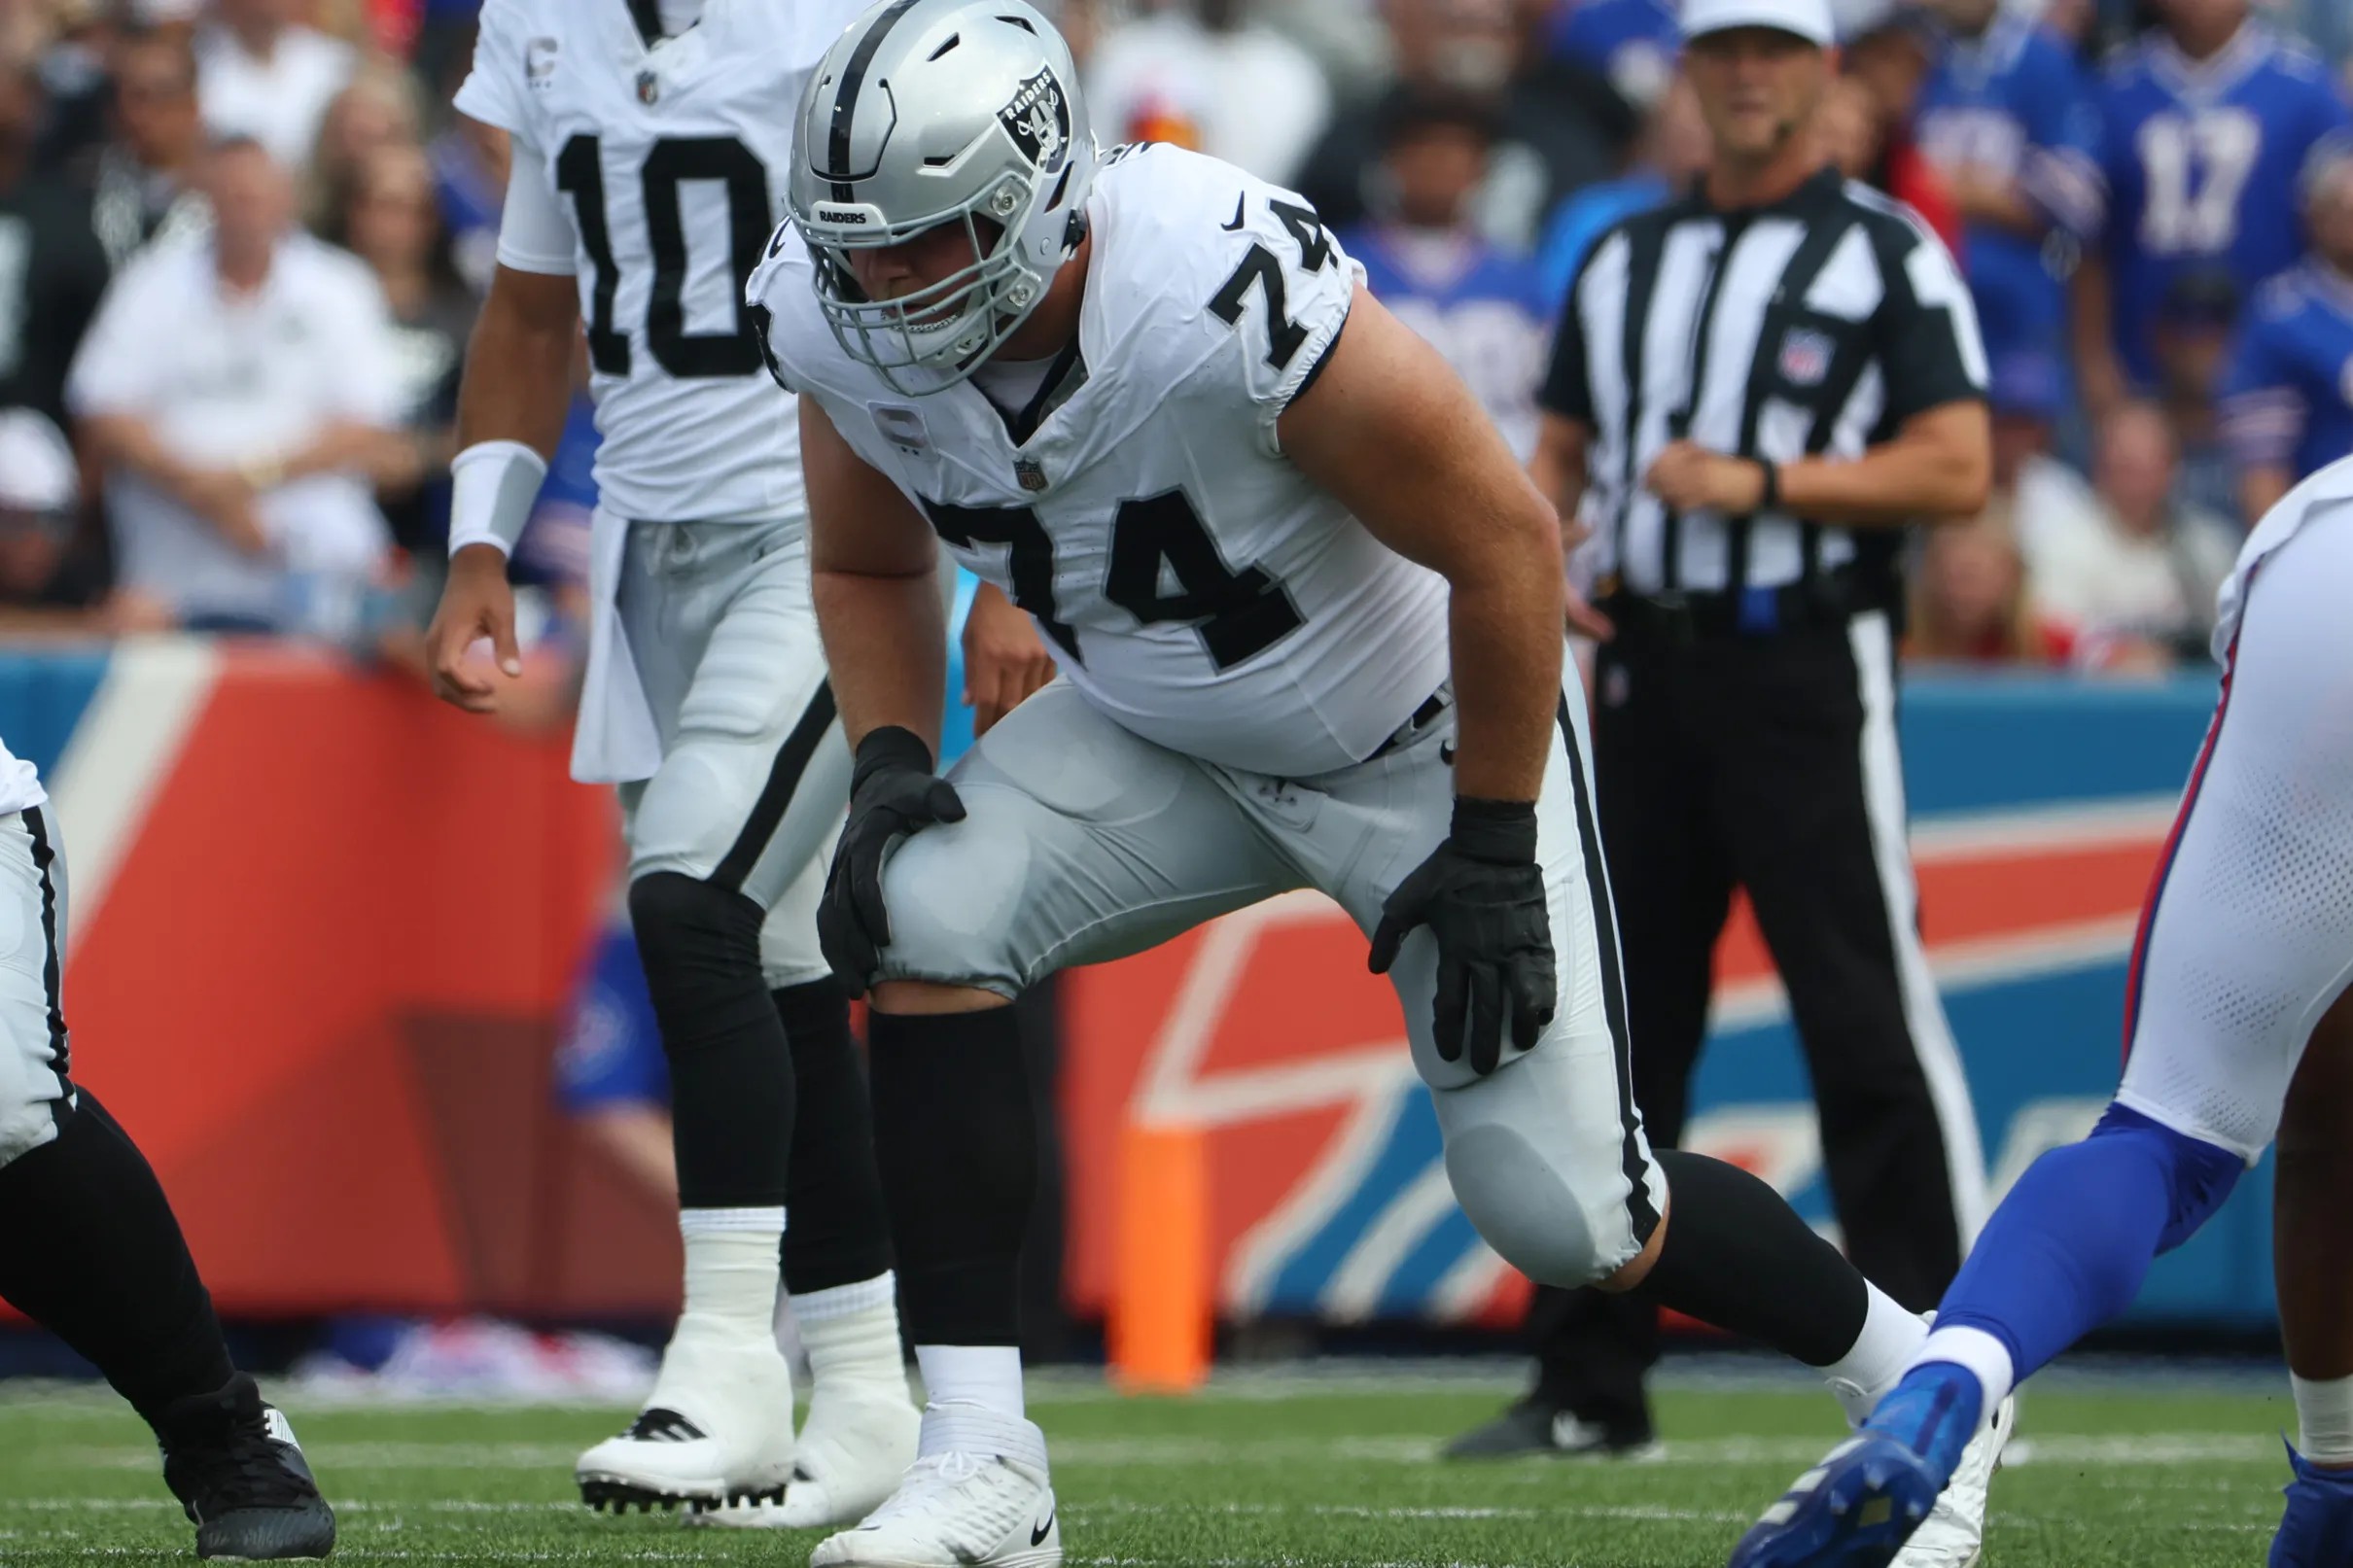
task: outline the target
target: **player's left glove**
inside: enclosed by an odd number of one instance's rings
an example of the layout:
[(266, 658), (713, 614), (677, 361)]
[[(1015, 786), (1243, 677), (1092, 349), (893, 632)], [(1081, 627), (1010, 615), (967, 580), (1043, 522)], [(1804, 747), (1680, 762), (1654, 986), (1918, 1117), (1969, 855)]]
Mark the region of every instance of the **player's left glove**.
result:
[(821, 952), (854, 997), (862, 995), (880, 965), (879, 949), (890, 942), (890, 924), (880, 884), (886, 853), (896, 839), (935, 823), (963, 821), (966, 811), (952, 785), (934, 774), (931, 750), (919, 736), (901, 727), (886, 726), (869, 733), (858, 747), (849, 811), (817, 917)]
[(1370, 969), (1387, 973), (1407, 933), (1427, 924), (1438, 946), (1433, 1026), (1436, 1051), (1448, 1063), (1467, 1058), (1475, 1073), (1490, 1074), (1500, 1064), (1505, 1037), (1519, 1051), (1532, 1048), (1555, 1013), (1557, 986), (1544, 882), (1536, 861), (1537, 828), (1534, 807), (1528, 803), (1457, 798), (1450, 837), (1388, 896), (1371, 945)]

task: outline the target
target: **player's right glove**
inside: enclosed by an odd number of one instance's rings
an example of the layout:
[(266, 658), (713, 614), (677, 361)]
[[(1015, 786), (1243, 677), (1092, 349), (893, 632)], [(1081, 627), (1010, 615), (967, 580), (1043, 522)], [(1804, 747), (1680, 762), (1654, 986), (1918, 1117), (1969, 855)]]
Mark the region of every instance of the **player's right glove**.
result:
[(1387, 899), (1373, 940), (1368, 964), (1374, 973), (1387, 973), (1408, 932), (1427, 924), (1438, 948), (1432, 1037), (1439, 1057), (1450, 1063), (1467, 1057), (1475, 1073), (1492, 1074), (1500, 1064), (1506, 1037), (1517, 1050), (1532, 1049), (1555, 1012), (1557, 984), (1544, 882), (1537, 860), (1535, 809), (1527, 803), (1458, 798), (1450, 835)]
[(880, 964), (879, 950), (892, 939), (880, 882), (886, 855), (896, 839), (935, 823), (963, 821), (966, 811), (951, 784), (933, 773), (933, 754), (921, 738), (903, 727), (886, 726), (869, 733), (858, 747), (847, 823), (841, 835), (817, 920), (821, 949), (829, 966), (855, 996), (862, 996)]

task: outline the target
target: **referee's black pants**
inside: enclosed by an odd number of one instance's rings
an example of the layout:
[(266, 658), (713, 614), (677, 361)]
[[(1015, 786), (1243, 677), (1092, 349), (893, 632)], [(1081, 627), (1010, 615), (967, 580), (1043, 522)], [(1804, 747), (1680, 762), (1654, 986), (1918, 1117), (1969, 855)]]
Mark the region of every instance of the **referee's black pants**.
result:
[[(1887, 615), (1873, 611), (1823, 626), (1764, 636), (1700, 635), (1631, 613), (1598, 657), (1595, 696), (1596, 770), (1602, 834), (1624, 954), (1634, 1092), (1654, 1146), (1678, 1145), (1708, 1015), (1713, 954), (1736, 889), (1745, 889), (1785, 986), (1816, 1097), (1828, 1183), (1849, 1255), (1863, 1272), (1910, 1309), (1932, 1307), (1953, 1275), (1983, 1200), (1983, 1159), (1965, 1082), (1918, 943), (1895, 730), (1895, 669)], [(1650, 1432), (1643, 1379), (1659, 1349), (1655, 1312), (1621, 1296), (1541, 1290), (1529, 1317), (1541, 1367), (1536, 1398), (1625, 1438)]]

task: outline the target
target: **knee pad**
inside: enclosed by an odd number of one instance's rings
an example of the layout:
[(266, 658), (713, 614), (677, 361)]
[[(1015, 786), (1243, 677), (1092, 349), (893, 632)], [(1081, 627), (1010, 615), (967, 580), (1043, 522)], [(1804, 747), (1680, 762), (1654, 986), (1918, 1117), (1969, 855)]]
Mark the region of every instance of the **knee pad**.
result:
[(2189, 1239), (2228, 1199), (2246, 1167), (2237, 1154), (2178, 1132), (2125, 1106), (2111, 1103), (2090, 1137), (2128, 1139), (2166, 1173), (2169, 1201), (2167, 1223), (2158, 1244), (2160, 1252), (2170, 1251)]

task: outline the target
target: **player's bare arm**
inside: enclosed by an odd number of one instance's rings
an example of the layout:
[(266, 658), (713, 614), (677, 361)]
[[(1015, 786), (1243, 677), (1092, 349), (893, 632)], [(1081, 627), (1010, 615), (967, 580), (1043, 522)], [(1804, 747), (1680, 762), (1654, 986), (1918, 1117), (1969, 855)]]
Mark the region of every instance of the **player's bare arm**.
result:
[[(1850, 460), (1812, 456), (1774, 467), (1777, 495), (1770, 506), (1814, 521), (1850, 527), (1898, 527), (1975, 516), (1985, 506), (1991, 484), (1991, 425), (1985, 403), (1965, 399), (1924, 410), (1902, 424), (1894, 437)], [(1717, 453), (1687, 440), (1663, 449), (1646, 475), (1644, 485), (1671, 506), (1739, 515), (1769, 508), (1767, 467), (1753, 459)]]
[(846, 736), (857, 757), (850, 812), (819, 912), (819, 937), (827, 960), (858, 995), (892, 937), (880, 884), (884, 854), (892, 839), (936, 822), (962, 820), (966, 811), (951, 785), (934, 775), (945, 682), (945, 619), (936, 581), (936, 543), (931, 526), (890, 480), (855, 454), (814, 398), (803, 397), (798, 409), (809, 505), (813, 597)]
[(1317, 381), (1282, 413), (1277, 429), (1286, 454), (1386, 545), (1446, 577), (1458, 748), (1455, 768), (1457, 803), (1449, 837), (1388, 896), (1371, 946), (1370, 968), (1387, 973), (1409, 933), (1426, 925), (1438, 948), (1432, 1035), (1439, 1055), (1487, 1074), (1501, 1064), (1504, 1047), (1531, 1050), (1557, 1010), (1557, 977), (1538, 854), (1536, 808), (1562, 694), (1565, 589), (1558, 513), (1517, 464), (1493, 424), (1441, 357), (1358, 286), (1348, 319)]
[(1558, 513), (1515, 461), (1496, 430), (1442, 357), (1358, 286), (1349, 319), (1317, 379), (1281, 417), (1277, 430), (1286, 455), (1392, 549), (1445, 576), (1451, 588), (1451, 642), (1459, 739), (1456, 767), (1457, 794), (1482, 800), (1529, 802), (1538, 796), (1561, 690), (1564, 599)]
[[(571, 275), (526, 272), (501, 265), (495, 270), (491, 289), (470, 342), (460, 392), (458, 444), (465, 451), (486, 442), (513, 442), (547, 460), (557, 448), (572, 397), (574, 344), (579, 329), (577, 283)], [(439, 695), (468, 712), (486, 713), (498, 706), (498, 684), (489, 675), (467, 669), (466, 653), (479, 639), (491, 641), (500, 672), (509, 679), (521, 675), (506, 553), (493, 543), (473, 543), (454, 551), (441, 601), (428, 635), (428, 654)]]
[(814, 398), (802, 398), (798, 413), (809, 500), (813, 595), (845, 732), (854, 750), (872, 731), (896, 725), (936, 749), (944, 702), (946, 627), (936, 577), (936, 541), (929, 523), (892, 481), (856, 455)]

